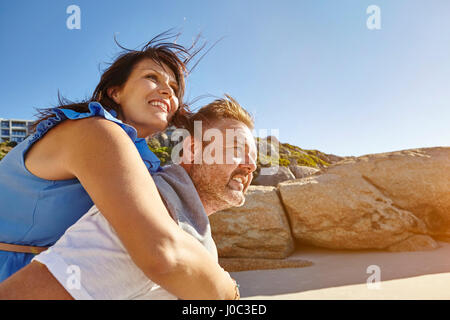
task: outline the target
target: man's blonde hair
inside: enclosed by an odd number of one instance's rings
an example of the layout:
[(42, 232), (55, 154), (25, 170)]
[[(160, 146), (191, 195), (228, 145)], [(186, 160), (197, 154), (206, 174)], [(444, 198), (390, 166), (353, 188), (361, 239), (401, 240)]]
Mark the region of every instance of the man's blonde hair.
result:
[(250, 113), (243, 108), (234, 98), (227, 94), (225, 94), (225, 98), (218, 99), (201, 108), (190, 117), (188, 122), (186, 123), (185, 128), (191, 133), (189, 134), (194, 134), (194, 122), (199, 121), (206, 122), (206, 126), (213, 126), (216, 121), (220, 121), (222, 119), (232, 119), (244, 123), (251, 131), (254, 127), (254, 120)]

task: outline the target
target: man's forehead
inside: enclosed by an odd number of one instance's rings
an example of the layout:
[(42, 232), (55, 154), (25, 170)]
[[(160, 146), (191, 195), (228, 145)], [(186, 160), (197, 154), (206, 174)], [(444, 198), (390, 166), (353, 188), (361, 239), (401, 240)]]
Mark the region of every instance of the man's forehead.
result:
[(225, 139), (225, 143), (227, 146), (234, 145), (241, 145), (245, 144), (256, 145), (254, 138), (250, 131), (242, 128), (228, 128), (227, 130), (226, 128)]
[(250, 129), (242, 122), (234, 119), (224, 118), (225, 119), (218, 120), (213, 123), (213, 127), (217, 128), (225, 132), (227, 130), (236, 130), (241, 129), (245, 131), (248, 131), (251, 135)]
[(215, 127), (222, 132), (225, 139), (226, 144), (233, 144), (237, 142), (240, 143), (245, 142), (253, 144), (255, 143), (253, 135), (250, 129), (244, 123), (234, 119), (224, 119), (217, 122)]

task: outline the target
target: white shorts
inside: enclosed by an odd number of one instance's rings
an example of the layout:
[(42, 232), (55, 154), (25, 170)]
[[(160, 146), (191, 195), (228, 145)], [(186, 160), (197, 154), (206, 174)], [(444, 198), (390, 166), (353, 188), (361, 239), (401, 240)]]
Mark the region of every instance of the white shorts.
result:
[(37, 261), (45, 265), (52, 274), (74, 299), (121, 299), (147, 299), (151, 300), (164, 299), (178, 299), (149, 279), (134, 263), (114, 230), (95, 205), (61, 236), (62, 237), (49, 249), (34, 257), (32, 261)]

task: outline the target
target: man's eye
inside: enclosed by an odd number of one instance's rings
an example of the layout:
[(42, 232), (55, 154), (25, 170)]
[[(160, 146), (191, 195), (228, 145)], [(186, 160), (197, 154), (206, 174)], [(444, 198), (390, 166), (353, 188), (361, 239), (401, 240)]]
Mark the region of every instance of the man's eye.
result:
[(237, 156), (241, 156), (243, 154), (243, 150), (242, 147), (236, 147), (235, 145), (234, 149), (236, 157)]
[(151, 75), (146, 75), (146, 79), (147, 78), (155, 80), (158, 78), (154, 75), (150, 74)]

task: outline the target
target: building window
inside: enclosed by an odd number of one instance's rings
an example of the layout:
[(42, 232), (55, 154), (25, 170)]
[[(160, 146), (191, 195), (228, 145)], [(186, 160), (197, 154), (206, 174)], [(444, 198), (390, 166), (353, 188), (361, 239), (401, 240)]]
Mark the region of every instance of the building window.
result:
[(1, 135), (4, 136), (9, 136), (9, 130), (2, 129), (1, 131)]
[(1, 123), (1, 127), (4, 128), (9, 128), (9, 122), (7, 121), (2, 121)]
[(18, 142), (18, 143), (23, 141), (24, 139), (25, 138), (17, 137), (11, 137), (11, 141), (13, 141)]
[(12, 125), (12, 127), (26, 127), (26, 123), (22, 122), (14, 122), (13, 120)]
[(12, 135), (17, 136), (26, 136), (26, 131), (20, 130), (12, 130)]

